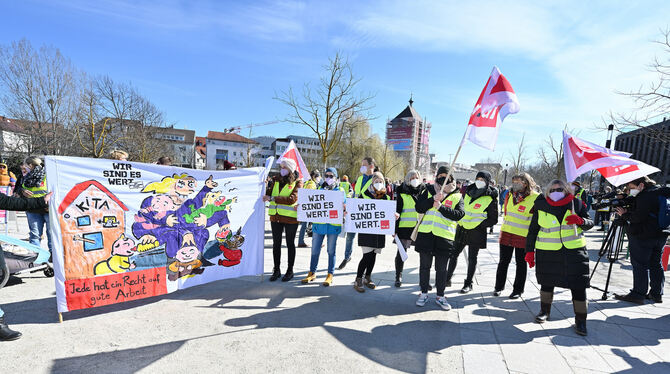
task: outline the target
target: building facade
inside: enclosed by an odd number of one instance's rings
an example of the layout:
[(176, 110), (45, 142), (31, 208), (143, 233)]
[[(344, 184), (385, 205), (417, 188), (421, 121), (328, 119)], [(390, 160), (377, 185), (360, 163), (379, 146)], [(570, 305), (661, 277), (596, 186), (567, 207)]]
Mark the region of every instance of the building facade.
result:
[(632, 153), (631, 157), (658, 168), (662, 171), (649, 176), (658, 183), (665, 185), (670, 184), (670, 119), (663, 118), (663, 120), (655, 124), (618, 135), (615, 141), (615, 150)]
[(254, 166), (265, 166), (265, 160), (269, 157), (276, 157), (273, 145), (276, 139), (270, 136), (260, 136), (251, 139), (258, 143), (257, 151), (254, 155)]
[(167, 153), (174, 155), (173, 165), (182, 167), (195, 168), (195, 131), (191, 130), (166, 127), (168, 128), (161, 129), (157, 136), (164, 140), (169, 148)]
[(225, 133), (213, 131), (209, 131), (206, 140), (206, 168), (210, 170), (223, 170), (225, 161), (232, 163), (239, 167), (246, 167), (254, 164), (254, 156), (258, 151), (259, 147), (257, 142), (251, 139), (247, 138), (235, 133)]
[(206, 149), (206, 137), (196, 137), (195, 142), (195, 150), (194, 154), (195, 160), (195, 169), (199, 169), (201, 170), (206, 168), (206, 162), (207, 158)]
[(427, 175), (431, 174), (431, 157), (429, 151), (430, 130), (432, 125), (426, 120), (422, 119), (413, 106), (414, 99), (410, 98), (408, 106), (399, 114), (394, 118), (387, 122), (386, 131), (386, 144), (391, 145), (396, 153), (401, 157), (408, 161), (408, 169), (418, 169), (422, 174)]

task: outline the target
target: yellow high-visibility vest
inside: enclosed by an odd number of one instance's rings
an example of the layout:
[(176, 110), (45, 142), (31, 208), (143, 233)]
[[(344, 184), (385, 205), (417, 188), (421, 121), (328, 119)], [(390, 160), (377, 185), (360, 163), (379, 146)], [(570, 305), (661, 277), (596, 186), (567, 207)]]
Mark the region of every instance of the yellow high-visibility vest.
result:
[(32, 194), (32, 198), (36, 198), (45, 196), (47, 193), (46, 175), (45, 175), (42, 180), (42, 181), (38, 187), (26, 187), (26, 186), (22, 184), (22, 188), (25, 190), (31, 191), (33, 195)]
[(486, 208), (490, 205), (493, 200), (492, 196), (483, 196), (473, 201), (470, 196), (466, 194), (464, 201), (464, 205), (465, 215), (462, 219), (458, 221), (458, 224), (466, 229), (470, 230), (475, 228), (487, 218)]
[(372, 183), (373, 177), (372, 179), (372, 175), (365, 184), (363, 187), (362, 183), (363, 179), (363, 175), (362, 175), (358, 177), (354, 190), (354, 197), (359, 198), (365, 198), (369, 199), (363, 192), (367, 190), (370, 186)]
[[(440, 211), (432, 206), (425, 214), (419, 227), (418, 232), (423, 233), (432, 233), (433, 235), (451, 240), (455, 240), (455, 235), (458, 223), (443, 216)], [(457, 191), (451, 194), (442, 201), (442, 204), (450, 208), (454, 209), (461, 199), (461, 194)], [(427, 196), (431, 197), (430, 192)]]
[(570, 210), (567, 210), (560, 224), (557, 217), (545, 211), (538, 210), (538, 223), (540, 227), (535, 244), (535, 248), (539, 250), (559, 250), (564, 246), (569, 249), (574, 249), (586, 247), (586, 241), (582, 234), (582, 229), (577, 226), (577, 236), (572, 225), (568, 225), (566, 221), (567, 217), (573, 214)]
[[(269, 204), (268, 214), (271, 216), (278, 214), (284, 216), (293, 218), (297, 218), (297, 201), (292, 205), (279, 204), (271, 200)], [(290, 196), (295, 186), (296, 182), (291, 183), (284, 186), (280, 192), (279, 189), (279, 183), (275, 181), (273, 188), (271, 196), (275, 197), (279, 196), (284, 197)]]
[(523, 237), (527, 236), (532, 216), (531, 210), (539, 194), (535, 191), (531, 191), (530, 195), (526, 196), (522, 201), (515, 205), (512, 193), (508, 193), (506, 207), (507, 207), (503, 224), (501, 227), (501, 232), (506, 232)]

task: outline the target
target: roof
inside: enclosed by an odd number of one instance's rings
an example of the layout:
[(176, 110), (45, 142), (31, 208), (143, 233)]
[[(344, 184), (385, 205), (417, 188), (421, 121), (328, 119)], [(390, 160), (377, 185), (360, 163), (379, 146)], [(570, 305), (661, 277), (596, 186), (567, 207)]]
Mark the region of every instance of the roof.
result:
[(248, 138), (242, 136), (238, 134), (232, 133), (226, 133), (214, 131), (208, 131), (207, 139), (234, 142), (252, 144), (257, 144), (257, 142)]
[(172, 127), (166, 127), (159, 130), (162, 134), (169, 135), (176, 135), (174, 134), (183, 135), (184, 139), (183, 143), (190, 144), (194, 144), (195, 138), (196, 138), (194, 130), (183, 129), (179, 129)]
[(413, 118), (422, 121), (421, 117), (411, 105), (408, 105), (401, 113), (397, 115), (394, 119), (405, 118)]
[[(196, 146), (195, 145), (196, 152), (202, 156), (204, 158), (206, 158), (206, 137), (202, 137), (196, 136), (195, 140)], [(197, 144), (201, 144), (202, 145), (197, 145)]]
[(91, 186), (95, 186), (96, 187), (111, 198), (115, 202), (125, 211), (129, 210), (124, 203), (120, 201), (117, 197), (101, 184), (94, 180), (90, 180), (83, 182), (76, 185), (70, 190), (61, 203), (58, 209), (59, 214), (62, 214), (77, 197), (83, 192)]
[(30, 122), (21, 120), (13, 119), (8, 118), (0, 115), (0, 130), (18, 133), (26, 133), (24, 126), (30, 124)]

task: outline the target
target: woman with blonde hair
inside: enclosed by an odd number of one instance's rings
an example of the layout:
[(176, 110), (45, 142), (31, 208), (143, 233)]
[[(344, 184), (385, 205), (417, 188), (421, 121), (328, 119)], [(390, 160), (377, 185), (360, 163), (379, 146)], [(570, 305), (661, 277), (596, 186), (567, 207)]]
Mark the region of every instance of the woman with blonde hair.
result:
[(516, 274), (512, 292), (508, 298), (513, 299), (519, 298), (524, 291), (527, 272), (527, 265), (524, 259), (525, 255), (526, 239), (531, 219), (534, 211), (533, 206), (537, 198), (540, 194), (534, 191), (535, 183), (532, 177), (527, 173), (523, 172), (512, 177), (512, 185), (504, 200), (502, 207), (504, 218), (500, 231), (500, 259), (498, 264), (494, 292), (494, 296), (499, 296), (504, 288), (507, 278), (508, 268), (514, 253), (516, 264)]
[(126, 152), (122, 150), (115, 149), (110, 152), (110, 158), (114, 160), (124, 161), (128, 161), (129, 154)]
[[(34, 156), (30, 156), (25, 159), (23, 166), (27, 171), (22, 183), (22, 193), (25, 198), (37, 198), (45, 196), (47, 192), (46, 171), (43, 166), (42, 161), (39, 157)], [(45, 225), (49, 252), (52, 253), (53, 246), (50, 235), (48, 207), (46, 207), (26, 212), (30, 233), (29, 232), (30, 243), (40, 247)]]
[(540, 312), (535, 319), (540, 324), (549, 319), (554, 289), (556, 287), (571, 289), (575, 322), (574, 329), (578, 335), (587, 335), (586, 324), (587, 310), (586, 289), (589, 285), (589, 258), (583, 231), (590, 229), (593, 225), (584, 204), (570, 192), (573, 192), (563, 180), (553, 180), (549, 185), (544, 196), (539, 196), (535, 201), (533, 214), (526, 239), (526, 260), (531, 268), (537, 264), (536, 275), (540, 287)]

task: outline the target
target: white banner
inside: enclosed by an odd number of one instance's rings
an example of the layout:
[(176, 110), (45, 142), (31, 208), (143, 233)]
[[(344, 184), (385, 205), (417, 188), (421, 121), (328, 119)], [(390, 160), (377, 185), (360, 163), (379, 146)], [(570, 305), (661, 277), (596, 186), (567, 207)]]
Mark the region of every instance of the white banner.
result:
[(298, 189), (297, 216), (298, 221), (305, 222), (335, 224), (342, 224), (343, 220), (343, 213), (344, 193), (340, 191), (305, 189)]
[(264, 206), (261, 197), (264, 193), (265, 168), (254, 168), (225, 171), (198, 170), (114, 160), (47, 156), (46, 161), (48, 191), (53, 192), (49, 212), (49, 221), (52, 240), (58, 311), (62, 312), (111, 304), (158, 295), (221, 279), (260, 274), (263, 270)]
[(345, 231), (349, 232), (391, 235), (395, 233), (395, 216), (396, 202), (391, 200), (378, 200), (349, 198), (346, 205), (347, 214), (345, 218)]

